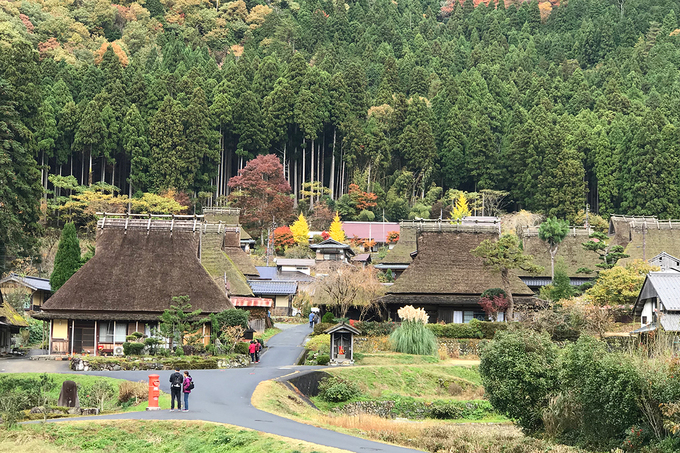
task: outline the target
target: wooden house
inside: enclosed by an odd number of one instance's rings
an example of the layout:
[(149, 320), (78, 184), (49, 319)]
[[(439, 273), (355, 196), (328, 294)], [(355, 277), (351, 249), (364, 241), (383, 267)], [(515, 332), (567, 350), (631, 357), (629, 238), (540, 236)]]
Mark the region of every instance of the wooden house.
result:
[[(397, 309), (407, 305), (425, 309), (431, 322), (466, 323), (475, 318), (485, 320), (486, 316), (478, 302), (482, 293), (488, 289), (503, 287), (500, 276), (484, 266), (482, 260), (471, 253), (485, 239), (495, 240), (499, 237), (496, 229), (444, 224), (438, 227), (420, 230), (417, 236), (417, 249), (412, 263), (387, 291), (383, 299), (390, 319), (399, 320)], [(534, 294), (514, 273), (511, 278), (511, 286), (516, 305), (532, 303)]]
[(635, 316), (639, 316), (641, 327), (631, 333), (641, 333), (655, 330), (660, 327), (667, 331), (680, 331), (680, 272), (669, 270), (658, 272), (650, 272), (646, 277), (633, 309)]
[(21, 328), (29, 326), (24, 318), (16, 312), (16, 310), (7, 302), (3, 298), (2, 293), (0, 293), (0, 354), (6, 354), (12, 351), (12, 336), (18, 333)]
[[(148, 335), (158, 322), (159, 315), (172, 306), (174, 296), (189, 296), (192, 310), (201, 309), (204, 314), (217, 313), (232, 307), (223, 285), (218, 285), (202, 265), (200, 259), (202, 236), (200, 216), (177, 216), (156, 218), (131, 215), (112, 219), (105, 217), (99, 220), (95, 255), (82, 267), (51, 297), (43, 304), (42, 311), (34, 314), (35, 318), (50, 321), (49, 350), (52, 354), (86, 353), (90, 354), (118, 352), (127, 335), (138, 332)], [(201, 330), (204, 344), (209, 344), (211, 326), (205, 325)]]
[(348, 263), (355, 254), (349, 245), (337, 241), (331, 238), (329, 238), (317, 244), (311, 244), (310, 249), (316, 253), (316, 262), (326, 261), (343, 262)]
[(52, 293), (49, 279), (31, 276), (22, 276), (12, 273), (0, 280), (0, 290), (4, 295), (6, 300), (12, 297), (18, 297), (24, 300), (24, 310), (39, 310), (43, 303), (50, 297)]

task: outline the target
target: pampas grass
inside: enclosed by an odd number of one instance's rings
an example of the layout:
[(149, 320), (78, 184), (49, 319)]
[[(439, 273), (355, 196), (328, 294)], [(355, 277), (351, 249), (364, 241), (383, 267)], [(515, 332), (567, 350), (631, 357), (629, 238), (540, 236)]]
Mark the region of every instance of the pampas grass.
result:
[(391, 344), (394, 351), (404, 353), (418, 355), (435, 355), (438, 351), (438, 344), (433, 332), (425, 327), (428, 320), (428, 316), (423, 309), (416, 309), (409, 305), (398, 310), (398, 313), (402, 320), (400, 327), (393, 332), (390, 337)]

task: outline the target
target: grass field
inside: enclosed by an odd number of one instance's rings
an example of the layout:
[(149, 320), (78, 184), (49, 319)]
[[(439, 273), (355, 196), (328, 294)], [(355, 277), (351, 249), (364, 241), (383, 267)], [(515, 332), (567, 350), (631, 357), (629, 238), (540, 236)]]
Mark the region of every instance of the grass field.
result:
[[(47, 373), (55, 382), (55, 387), (52, 391), (48, 393), (50, 400), (53, 400), (55, 405), (59, 396), (63, 382), (68, 380), (72, 380), (81, 386), (89, 386), (98, 381), (104, 381), (108, 382), (113, 386), (115, 393), (110, 403), (105, 405), (106, 412), (127, 412), (144, 411), (148, 405), (148, 400), (140, 401), (139, 404), (120, 407), (115, 406), (118, 397), (120, 384), (127, 381), (121, 379), (99, 376), (80, 374), (69, 374)], [(6, 373), (0, 375), (0, 379), (12, 379), (35, 378), (40, 375), (36, 373)], [(163, 409), (170, 409), (170, 396), (162, 391), (159, 400), (159, 406)]]
[(509, 423), (458, 423), (450, 421), (434, 420), (414, 421), (386, 419), (371, 415), (358, 415), (354, 416), (327, 413), (315, 410), (301, 400), (299, 396), (279, 382), (267, 381), (260, 383), (250, 402), (257, 408), (304, 423), (360, 437), (419, 449), (430, 452), (481, 453), (546, 453), (576, 453), (581, 450), (523, 436), (519, 429)]
[(15, 429), (0, 431), (0, 452), (14, 453), (20, 451), (29, 451), (35, 453), (70, 452), (83, 451), (139, 453), (156, 452), (168, 452), (215, 453), (228, 452), (255, 453), (265, 452), (270, 453), (340, 453), (344, 451), (287, 438), (275, 436), (228, 425), (189, 421), (90, 421), (86, 422), (53, 423), (25, 425)]

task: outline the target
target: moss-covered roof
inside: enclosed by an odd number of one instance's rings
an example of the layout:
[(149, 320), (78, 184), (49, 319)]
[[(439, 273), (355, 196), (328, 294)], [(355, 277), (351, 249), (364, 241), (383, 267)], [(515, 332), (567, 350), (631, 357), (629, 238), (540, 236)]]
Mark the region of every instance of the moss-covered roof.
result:
[(402, 225), (400, 229), (400, 234), (398, 242), (395, 245), (393, 249), (389, 250), (385, 256), (380, 262), (382, 264), (404, 264), (408, 265), (412, 263), (411, 253), (417, 250), (416, 240), (417, 230), (416, 226)]
[[(237, 265), (223, 249), (223, 235), (219, 233), (207, 233), (202, 236), (201, 253), (201, 263), (206, 270), (215, 281), (222, 287), (224, 286), (224, 276), (226, 275), (229, 285), (230, 294), (238, 296), (252, 296), (253, 294), (251, 289), (247, 282), (246, 278)], [(239, 256), (236, 251), (231, 249), (238, 248), (238, 252), (245, 253), (237, 247), (228, 247), (232, 255)]]
[(626, 263), (636, 259), (644, 259), (649, 260), (662, 252), (678, 257), (680, 256), (680, 228), (668, 229), (647, 228), (643, 235), (642, 228), (635, 227), (630, 229), (630, 235), (631, 239), (625, 247), (625, 253), (631, 257), (620, 260), (620, 264), (625, 265)]
[(0, 322), (6, 323), (11, 325), (15, 327), (27, 327), (28, 324), (24, 317), (17, 313), (15, 309), (8, 303), (3, 302), (2, 295), (0, 292)]
[[(561, 259), (563, 259), (570, 277), (586, 277), (589, 275), (576, 273), (579, 268), (588, 268), (592, 270), (599, 270), (596, 266), (602, 262), (596, 252), (586, 250), (582, 247), (582, 243), (589, 241), (587, 234), (578, 234), (569, 233), (559, 246), (555, 260), (556, 264)], [(538, 265), (543, 267), (544, 271), (540, 276), (551, 276), (551, 262), (550, 253), (547, 244), (537, 236), (529, 236), (523, 238), (523, 247), (525, 253), (534, 257), (534, 264)]]

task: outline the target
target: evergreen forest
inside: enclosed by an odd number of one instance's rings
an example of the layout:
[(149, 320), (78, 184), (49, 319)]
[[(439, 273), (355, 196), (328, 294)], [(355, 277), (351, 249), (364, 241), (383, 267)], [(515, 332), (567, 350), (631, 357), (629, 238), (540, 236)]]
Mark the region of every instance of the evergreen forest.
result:
[[(43, 225), (58, 225), (61, 220), (53, 209), (76, 191), (91, 186), (109, 195), (135, 197), (172, 191), (187, 198), (195, 209), (228, 203), (229, 179), (259, 154), (278, 155), (297, 207), (307, 214), (319, 206), (339, 210), (343, 220), (440, 217), (460, 192), (503, 194), (505, 210), (525, 209), (572, 221), (586, 208), (605, 217), (613, 213), (680, 217), (680, 27), (680, 3), (673, 0), (576, 0), (547, 2), (395, 0), (152, 0), (112, 3), (108, 0), (0, 0), (0, 249), (30, 250)], [(343, 197), (351, 188), (376, 200), (358, 213)]]

